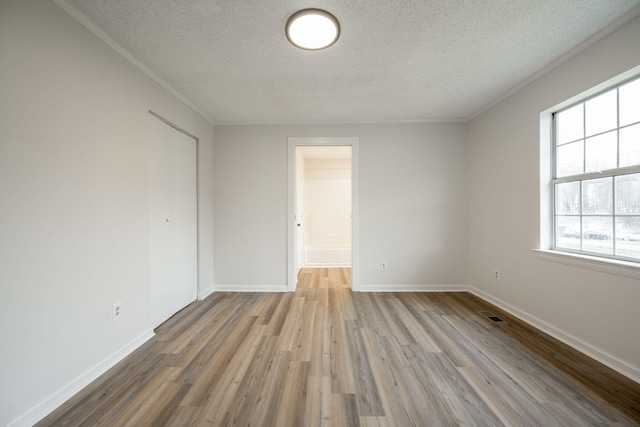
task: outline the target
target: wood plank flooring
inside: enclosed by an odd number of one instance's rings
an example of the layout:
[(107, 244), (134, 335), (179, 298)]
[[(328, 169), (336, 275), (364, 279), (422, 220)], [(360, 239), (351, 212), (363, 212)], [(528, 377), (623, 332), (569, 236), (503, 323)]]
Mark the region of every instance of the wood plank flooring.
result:
[[(40, 422), (45, 426), (458, 426), (640, 426), (640, 385), (633, 382), (468, 293), (352, 293), (349, 288), (350, 269), (302, 269), (296, 293), (217, 293), (184, 309), (158, 328), (155, 337)], [(490, 320), (491, 315), (501, 318), (501, 323)]]

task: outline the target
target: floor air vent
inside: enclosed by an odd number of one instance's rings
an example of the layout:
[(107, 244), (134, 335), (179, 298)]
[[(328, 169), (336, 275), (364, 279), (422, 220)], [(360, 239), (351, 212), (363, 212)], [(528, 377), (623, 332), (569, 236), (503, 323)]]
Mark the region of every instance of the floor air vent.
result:
[(496, 322), (503, 322), (503, 319), (490, 312), (486, 311), (480, 311), (479, 313), (491, 320), (491, 321)]

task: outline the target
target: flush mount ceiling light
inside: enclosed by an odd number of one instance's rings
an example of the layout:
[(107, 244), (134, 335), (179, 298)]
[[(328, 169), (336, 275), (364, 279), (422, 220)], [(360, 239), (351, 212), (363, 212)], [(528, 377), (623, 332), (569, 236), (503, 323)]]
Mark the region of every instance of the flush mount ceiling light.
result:
[(293, 14), (288, 20), (286, 26), (286, 34), (289, 41), (295, 46), (302, 49), (311, 50), (318, 50), (326, 48), (334, 44), (340, 36), (340, 26), (338, 20), (331, 13), (318, 9), (304, 9)]

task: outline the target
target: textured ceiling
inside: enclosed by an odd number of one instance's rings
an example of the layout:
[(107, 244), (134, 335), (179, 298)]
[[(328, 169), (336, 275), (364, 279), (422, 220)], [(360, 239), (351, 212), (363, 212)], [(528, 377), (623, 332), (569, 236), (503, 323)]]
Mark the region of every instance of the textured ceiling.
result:
[[(277, 123), (458, 120), (471, 117), (546, 66), (627, 14), (637, 14), (640, 0), (319, 0), (106, 0), (55, 0), (75, 9), (216, 123)], [(337, 17), (341, 25), (341, 37), (335, 45), (323, 51), (304, 51), (291, 46), (284, 35), (285, 22), (292, 13), (307, 7), (325, 8)]]

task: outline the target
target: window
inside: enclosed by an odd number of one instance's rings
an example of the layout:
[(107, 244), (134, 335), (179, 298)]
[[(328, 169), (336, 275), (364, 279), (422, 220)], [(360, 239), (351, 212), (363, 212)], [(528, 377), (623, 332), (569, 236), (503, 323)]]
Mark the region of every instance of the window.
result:
[(640, 77), (636, 77), (553, 113), (552, 170), (553, 228), (553, 249), (563, 251), (640, 262)]

